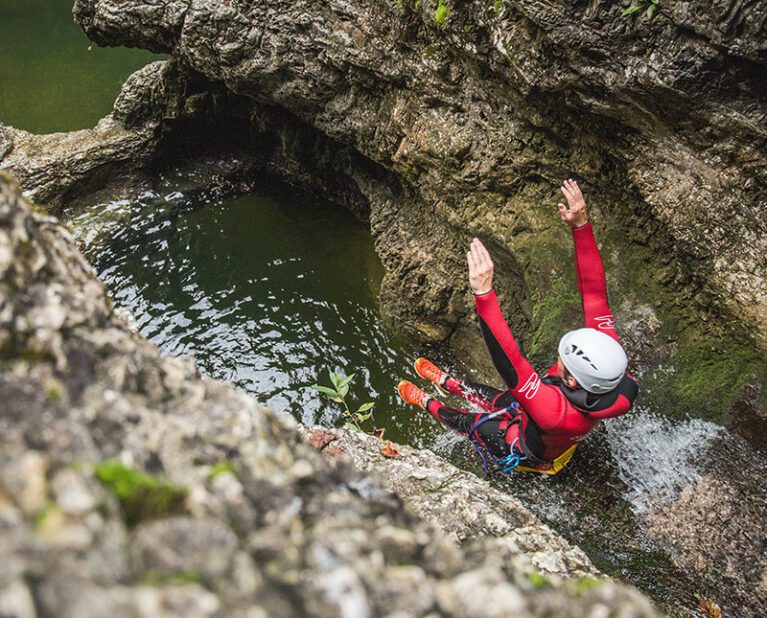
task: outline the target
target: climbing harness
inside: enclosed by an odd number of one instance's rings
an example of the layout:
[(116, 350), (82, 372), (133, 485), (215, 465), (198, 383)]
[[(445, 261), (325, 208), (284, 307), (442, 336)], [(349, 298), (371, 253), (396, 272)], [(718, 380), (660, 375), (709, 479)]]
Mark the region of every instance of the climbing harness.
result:
[(485, 474), (489, 475), (489, 469), (485, 452), (493, 459), (495, 463), (503, 473), (509, 473), (515, 470), (520, 464), (521, 460), (526, 459), (526, 456), (522, 454), (515, 448), (520, 439), (516, 438), (509, 447), (510, 451), (509, 455), (502, 458), (495, 457), (480, 443), (479, 438), (475, 436), (476, 430), (483, 424), (504, 414), (513, 412), (515, 416), (509, 423), (520, 423), (519, 415), (520, 403), (514, 401), (509, 405), (502, 409), (484, 416), (474, 423), (469, 430), (469, 439), (475, 450), (480, 457), (482, 461)]
[(578, 445), (574, 444), (561, 455), (551, 462), (545, 462), (534, 467), (521, 466), (521, 465), (515, 468), (515, 472), (532, 472), (545, 474), (553, 476), (560, 472), (571, 460)]
[[(521, 423), (519, 416), (521, 405), (515, 401), (506, 407), (500, 410), (484, 416), (472, 425), (469, 432), (470, 442), (480, 457), (482, 461), (485, 474), (489, 475), (489, 468), (485, 451), (503, 473), (507, 474), (513, 472), (530, 472), (546, 474), (553, 476), (560, 472), (571, 461), (578, 444), (573, 445), (553, 461), (542, 461), (525, 452), (526, 450), (519, 438), (515, 438), (509, 448), (510, 454), (502, 458), (495, 457), (483, 446), (475, 435), (476, 430), (484, 423), (506, 413), (513, 413), (514, 417), (509, 423)], [(521, 465), (523, 460), (531, 465), (526, 466)]]

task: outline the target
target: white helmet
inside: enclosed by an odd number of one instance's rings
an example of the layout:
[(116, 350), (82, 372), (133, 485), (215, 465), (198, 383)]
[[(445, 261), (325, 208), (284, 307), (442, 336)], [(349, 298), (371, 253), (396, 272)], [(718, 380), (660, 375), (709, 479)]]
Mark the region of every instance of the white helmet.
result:
[(568, 332), (561, 338), (559, 345), (559, 355), (568, 371), (572, 374), (580, 385), (590, 393), (601, 394), (611, 391), (620, 383), (627, 369), (628, 359), (622, 347), (615, 339), (604, 333), (592, 328), (582, 328)]

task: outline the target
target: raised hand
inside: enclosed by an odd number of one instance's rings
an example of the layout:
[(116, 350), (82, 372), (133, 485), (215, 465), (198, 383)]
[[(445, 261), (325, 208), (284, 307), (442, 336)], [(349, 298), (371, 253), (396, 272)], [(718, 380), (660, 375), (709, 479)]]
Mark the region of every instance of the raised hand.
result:
[(588, 220), (585, 200), (580, 189), (577, 184), (573, 179), (564, 180), (561, 190), (565, 197), (568, 205), (566, 206), (560, 202), (558, 206), (562, 220), (572, 228), (579, 227), (586, 224)]
[(493, 273), (494, 267), (493, 263), (488, 252), (482, 243), (476, 238), (474, 238), (467, 253), (467, 260), (469, 268), (469, 279), (472, 290), (476, 294), (483, 294), (492, 290)]

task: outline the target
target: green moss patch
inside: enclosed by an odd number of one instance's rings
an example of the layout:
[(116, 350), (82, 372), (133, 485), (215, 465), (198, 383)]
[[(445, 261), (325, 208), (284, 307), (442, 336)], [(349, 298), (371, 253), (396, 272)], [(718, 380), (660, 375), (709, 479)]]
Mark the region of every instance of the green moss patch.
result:
[(153, 570), (149, 570), (143, 577), (142, 582), (145, 585), (152, 586), (175, 585), (182, 585), (203, 584), (203, 576), (199, 571), (193, 570), (186, 570), (171, 574), (161, 574)]
[(34, 522), (35, 528), (38, 532), (42, 530), (45, 526), (46, 522), (55, 514), (59, 512), (59, 510), (55, 502), (49, 501), (41, 512), (36, 515)]
[(603, 585), (606, 580), (592, 577), (581, 577), (574, 581), (573, 586), (577, 595), (581, 595), (587, 591), (596, 587)]
[(237, 469), (233, 463), (229, 462), (222, 462), (213, 466), (209, 474), (209, 479), (214, 479), (222, 474), (227, 473), (231, 474), (236, 477), (238, 477)]
[(154, 477), (142, 471), (129, 468), (118, 462), (111, 461), (100, 464), (95, 467), (95, 476), (103, 485), (112, 491), (120, 503), (127, 525), (133, 526), (144, 520), (156, 518), (182, 512), (188, 492), (186, 488), (176, 486), (168, 482)]
[(690, 329), (679, 340), (678, 349), (665, 369), (649, 373), (642, 378), (642, 384), (656, 402), (682, 409), (685, 413), (703, 417), (710, 421), (727, 425), (731, 419), (733, 404), (747, 384), (755, 382), (766, 383), (765, 368), (757, 352), (752, 347), (737, 345), (728, 345), (713, 335)]
[(549, 289), (533, 288), (533, 335), (529, 353), (529, 357), (533, 363), (541, 369), (548, 367), (556, 356), (558, 343), (563, 334), (567, 331), (582, 325), (582, 316), (581, 301), (576, 284), (570, 277), (563, 276), (552, 279)]
[[(651, 247), (632, 245), (631, 250), (622, 250), (619, 262), (606, 263), (606, 268), (613, 273), (616, 286), (608, 284), (611, 303), (614, 309), (626, 302), (631, 305), (641, 302), (653, 306), (661, 326), (651, 343), (656, 349), (669, 348), (671, 357), (661, 366), (641, 377), (640, 391), (669, 417), (684, 417), (690, 415), (725, 425), (731, 421), (733, 404), (748, 383), (767, 383), (767, 369), (754, 342), (737, 331), (734, 324), (721, 325), (717, 319), (706, 320), (706, 316), (695, 305), (695, 301), (686, 285), (666, 282), (670, 276)], [(621, 237), (618, 229), (607, 239), (606, 245), (618, 245)]]
[(534, 587), (539, 589), (543, 589), (551, 587), (550, 583), (542, 574), (535, 572), (531, 572), (526, 574), (527, 579)]
[(58, 406), (61, 402), (61, 395), (57, 389), (53, 387), (50, 387), (45, 390), (46, 397), (51, 405)]
[(434, 15), (434, 20), (440, 27), (444, 28), (446, 22), (450, 15), (451, 10), (444, 0), (438, 0), (438, 1)]

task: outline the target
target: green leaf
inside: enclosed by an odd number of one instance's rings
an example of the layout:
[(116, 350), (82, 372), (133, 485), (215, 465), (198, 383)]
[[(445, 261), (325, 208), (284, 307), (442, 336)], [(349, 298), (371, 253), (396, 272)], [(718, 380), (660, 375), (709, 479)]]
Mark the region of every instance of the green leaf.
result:
[(326, 395), (331, 396), (337, 396), (338, 394), (336, 390), (320, 385), (316, 384), (311, 386), (312, 388)]
[(647, 18), (652, 18), (652, 17), (654, 13), (657, 8), (657, 3), (652, 3), (648, 8), (646, 12), (646, 13)]
[(373, 408), (375, 404), (373, 403), (375, 402), (370, 402), (363, 404), (358, 408), (357, 412), (364, 412), (369, 410)]
[(354, 416), (358, 423), (361, 423), (370, 419), (371, 417), (371, 413), (364, 414), (356, 413)]
[(329, 375), (331, 382), (335, 387), (337, 390), (339, 387), (340, 383), (343, 378), (343, 376), (334, 372), (329, 371)]
[(625, 17), (630, 15), (640, 10), (641, 7), (638, 5), (632, 5), (627, 8), (621, 13), (621, 17)]
[(343, 403), (343, 399), (340, 397), (336, 395), (337, 396), (329, 396), (329, 399), (337, 403)]
[(341, 384), (341, 385), (338, 390), (338, 392), (341, 397), (345, 397), (348, 393), (349, 389), (349, 385), (347, 384)]
[(348, 385), (352, 381), (355, 376), (354, 372), (348, 376), (344, 378), (340, 381), (339, 388)]
[(350, 422), (348, 422), (343, 425), (343, 428), (349, 428), (353, 429), (360, 430), (360, 428), (356, 423)]

